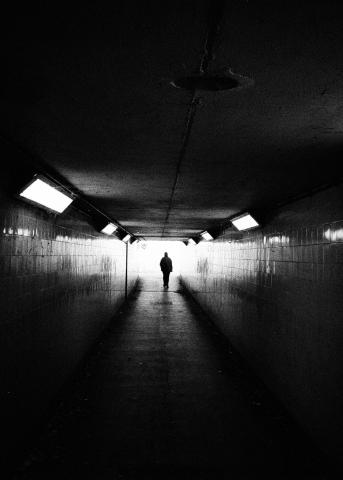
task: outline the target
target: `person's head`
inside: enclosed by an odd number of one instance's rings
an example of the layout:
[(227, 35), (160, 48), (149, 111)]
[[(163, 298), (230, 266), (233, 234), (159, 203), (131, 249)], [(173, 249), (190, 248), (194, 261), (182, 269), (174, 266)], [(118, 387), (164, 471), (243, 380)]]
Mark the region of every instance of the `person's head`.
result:
[(166, 251), (164, 254), (165, 257), (168, 257), (168, 253)]

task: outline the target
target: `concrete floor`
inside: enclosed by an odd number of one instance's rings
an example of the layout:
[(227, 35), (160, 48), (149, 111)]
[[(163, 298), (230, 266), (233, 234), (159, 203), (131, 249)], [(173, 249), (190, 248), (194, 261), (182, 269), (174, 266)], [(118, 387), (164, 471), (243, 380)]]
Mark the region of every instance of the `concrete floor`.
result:
[(89, 359), (84, 369), (23, 464), (14, 477), (20, 479), (67, 479), (71, 478), (112, 479), (192, 479), (331, 478), (324, 464), (305, 436), (293, 423), (278, 404), (252, 375), (241, 360), (193, 302), (181, 291), (176, 279), (172, 277), (169, 291), (163, 291), (160, 277), (144, 280), (123, 311), (116, 317)]

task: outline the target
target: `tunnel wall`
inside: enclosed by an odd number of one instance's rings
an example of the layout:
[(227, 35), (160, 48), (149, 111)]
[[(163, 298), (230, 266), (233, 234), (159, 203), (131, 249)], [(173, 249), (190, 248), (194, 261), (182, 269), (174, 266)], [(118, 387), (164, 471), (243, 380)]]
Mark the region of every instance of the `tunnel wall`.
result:
[(184, 284), (257, 373), (324, 450), (330, 454), (342, 458), (343, 411), (342, 407), (343, 375), (342, 355), (343, 349), (343, 297), (342, 292), (343, 270), (343, 193), (341, 187), (334, 187), (288, 205), (278, 210), (263, 228), (238, 237), (228, 230), (214, 242), (203, 242), (194, 247), (189, 247), (188, 262), (182, 275)]
[[(73, 209), (67, 214), (56, 216), (8, 196), (0, 190), (0, 259), (1, 291), (0, 352), (2, 401), (1, 410), (3, 418), (0, 436), (7, 447), (9, 459), (14, 449), (26, 442), (45, 414), (55, 396), (80, 364), (92, 345), (124, 300), (125, 286), (125, 244), (117, 239), (111, 239), (96, 232), (89, 222), (89, 218)], [(137, 276), (131, 267), (128, 279), (128, 290), (133, 287)]]

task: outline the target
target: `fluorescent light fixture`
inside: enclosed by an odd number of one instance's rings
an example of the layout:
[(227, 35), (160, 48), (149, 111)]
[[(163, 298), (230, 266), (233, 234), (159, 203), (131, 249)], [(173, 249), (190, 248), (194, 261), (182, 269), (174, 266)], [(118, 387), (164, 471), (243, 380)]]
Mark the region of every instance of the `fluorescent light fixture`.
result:
[(112, 223), (108, 223), (101, 231), (101, 233), (103, 233), (109, 235), (113, 234), (117, 229), (118, 227)]
[(127, 242), (130, 240), (131, 236), (132, 235), (128, 234), (121, 240), (126, 243)]
[(190, 238), (188, 241), (188, 245), (196, 245), (196, 243), (193, 238)]
[(232, 224), (239, 230), (245, 230), (253, 228), (259, 226), (258, 222), (248, 213), (246, 213), (242, 215), (241, 216), (231, 220)]
[(205, 231), (201, 233), (202, 238), (207, 241), (213, 240), (213, 237), (209, 232)]
[(72, 203), (73, 199), (69, 196), (63, 193), (56, 188), (52, 186), (41, 178), (35, 178), (20, 194), (20, 196), (45, 207), (57, 213), (61, 213)]

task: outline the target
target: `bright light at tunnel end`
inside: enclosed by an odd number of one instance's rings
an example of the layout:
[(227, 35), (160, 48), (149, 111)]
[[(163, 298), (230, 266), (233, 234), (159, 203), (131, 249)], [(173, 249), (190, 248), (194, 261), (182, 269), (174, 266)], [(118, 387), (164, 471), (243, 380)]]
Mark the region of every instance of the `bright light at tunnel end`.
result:
[(231, 220), (232, 224), (240, 231), (249, 229), (254, 228), (259, 226), (258, 222), (248, 213), (246, 213), (236, 218)]
[(61, 213), (73, 202), (73, 198), (63, 193), (58, 189), (50, 184), (42, 178), (37, 177), (26, 187), (19, 193), (20, 196), (37, 204), (55, 212)]
[(108, 223), (101, 231), (101, 233), (103, 233), (109, 235), (113, 234), (117, 229), (118, 227), (112, 223)]

